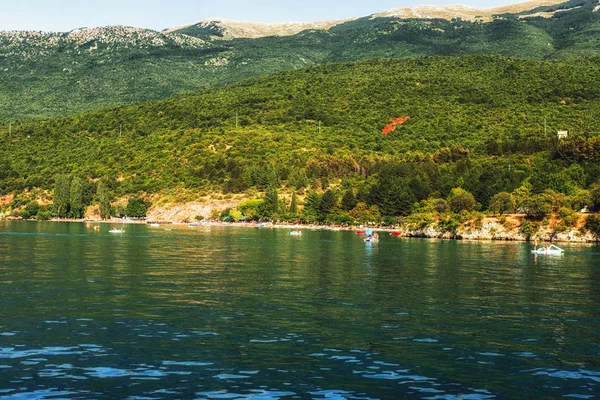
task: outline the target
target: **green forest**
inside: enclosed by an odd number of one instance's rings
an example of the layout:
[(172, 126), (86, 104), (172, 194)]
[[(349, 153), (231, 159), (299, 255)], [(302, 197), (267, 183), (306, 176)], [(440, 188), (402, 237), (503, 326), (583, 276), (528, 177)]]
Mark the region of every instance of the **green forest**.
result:
[[(432, 218), (444, 218), (449, 230), (473, 213), (525, 213), (536, 219), (558, 211), (566, 224), (573, 223), (573, 213), (583, 208), (600, 209), (600, 63), (594, 57), (555, 61), (522, 60), (497, 56), (467, 56), (406, 59), (385, 59), (321, 66), (256, 78), (233, 85), (160, 101), (110, 108), (72, 116), (3, 125), (0, 129), (0, 194), (16, 194), (5, 210), (26, 210), (26, 216), (46, 218), (52, 215), (79, 217), (86, 206), (99, 203), (103, 216), (128, 211), (111, 209), (110, 202), (123, 197), (133, 201), (129, 214), (143, 215), (150, 202), (166, 196), (175, 201), (185, 201), (196, 196), (229, 196), (241, 194), (249, 200), (217, 217), (229, 220), (249, 219), (341, 223), (377, 221), (392, 224), (401, 217), (423, 223)], [(411, 117), (385, 135), (381, 131), (397, 118)], [(39, 199), (58, 195), (51, 207), (38, 204)], [(568, 130), (567, 139), (557, 139), (558, 130)]]
[[(380, 58), (408, 58), (438, 56), (462, 57), (469, 55), (493, 54), (526, 59), (553, 60), (600, 56), (600, 12), (596, 11), (597, 0), (571, 0), (562, 4), (539, 8), (519, 15), (513, 14), (496, 15), (491, 21), (468, 20), (377, 18), (366, 17), (340, 24), (328, 30), (306, 30), (295, 35), (252, 39), (208, 40), (215, 32), (203, 30), (196, 26), (183, 29), (177, 37), (168, 37), (159, 32), (147, 31), (136, 33), (135, 45), (130, 43), (131, 38), (113, 27), (102, 28), (101, 34), (90, 35), (89, 40), (77, 43), (68, 33), (42, 35), (34, 32), (20, 35), (0, 32), (0, 123), (16, 123), (20, 121), (72, 114), (118, 105), (159, 100), (211, 87), (228, 85), (254, 77), (315, 66)], [(201, 44), (186, 44), (193, 36), (207, 40)], [(464, 93), (466, 103), (483, 93)], [(538, 13), (556, 13), (549, 17), (541, 17)], [(549, 81), (549, 87), (555, 87), (557, 82)]]

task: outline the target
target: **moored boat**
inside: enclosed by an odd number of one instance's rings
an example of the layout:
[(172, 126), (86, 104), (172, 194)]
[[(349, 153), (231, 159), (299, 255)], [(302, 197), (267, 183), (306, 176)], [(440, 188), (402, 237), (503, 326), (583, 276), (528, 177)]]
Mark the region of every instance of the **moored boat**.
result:
[(564, 250), (555, 245), (549, 245), (549, 246), (542, 248), (530, 250), (533, 254), (552, 255), (560, 255), (564, 254)]

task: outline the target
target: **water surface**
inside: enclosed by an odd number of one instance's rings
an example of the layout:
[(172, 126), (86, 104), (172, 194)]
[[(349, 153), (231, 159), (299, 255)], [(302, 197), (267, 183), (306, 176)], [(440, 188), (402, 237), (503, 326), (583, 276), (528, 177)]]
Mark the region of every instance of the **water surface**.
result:
[(102, 225), (98, 232), (76, 223), (0, 222), (0, 399), (114, 398), (133, 399), (266, 399), (291, 398), (366, 399), (420, 398), (424, 399), (599, 398), (600, 388), (600, 246), (565, 244), (565, 256), (533, 256), (526, 243), (440, 241), (383, 237), (379, 244), (366, 244), (351, 232), (305, 231), (301, 237), (289, 236), (287, 230), (221, 227), (187, 227), (173, 228), (126, 225), (124, 234), (109, 234), (110, 225)]

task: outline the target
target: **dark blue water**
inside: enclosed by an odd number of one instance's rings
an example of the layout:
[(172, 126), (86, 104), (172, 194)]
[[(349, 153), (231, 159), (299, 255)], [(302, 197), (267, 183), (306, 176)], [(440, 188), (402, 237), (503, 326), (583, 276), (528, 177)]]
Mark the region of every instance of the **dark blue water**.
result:
[(351, 232), (305, 231), (301, 237), (289, 236), (286, 230), (219, 227), (154, 228), (146, 226), (125, 226), (125, 234), (109, 234), (109, 224), (96, 231), (76, 223), (0, 222), (0, 399), (273, 399), (280, 398), (379, 399), (417, 398), (425, 399), (600, 398), (600, 247), (592, 245), (565, 245), (565, 256), (532, 256), (528, 243), (470, 242), (403, 239), (384, 235), (378, 244), (367, 244)]

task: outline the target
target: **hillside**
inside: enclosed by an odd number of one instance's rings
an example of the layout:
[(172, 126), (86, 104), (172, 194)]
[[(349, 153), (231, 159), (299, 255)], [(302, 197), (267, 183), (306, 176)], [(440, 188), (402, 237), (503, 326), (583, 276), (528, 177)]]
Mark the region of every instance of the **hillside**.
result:
[(15, 123), (24, 119), (69, 114), (120, 104), (162, 99), (204, 88), (234, 83), (256, 76), (319, 65), (383, 57), (388, 58), (490, 54), (533, 59), (562, 59), (573, 57), (600, 55), (600, 17), (597, 0), (571, 0), (557, 5), (554, 1), (526, 3), (522, 6), (502, 9), (506, 14), (488, 16), (491, 12), (474, 19), (448, 18), (455, 10), (442, 15), (405, 14), (395, 11), (339, 23), (329, 22), (292, 35), (222, 40), (210, 40), (215, 36), (235, 37), (220, 25), (192, 26), (170, 33), (119, 27), (83, 29), (67, 33), (0, 32), (0, 121)]
[[(494, 56), (470, 56), (457, 58), (392, 59), (324, 66), (279, 74), (164, 101), (101, 110), (80, 115), (0, 127), (0, 193), (16, 193), (18, 197), (41, 190), (52, 191), (59, 173), (82, 178), (86, 184), (86, 202), (94, 202), (97, 182), (102, 178), (115, 197), (142, 195), (188, 200), (212, 193), (245, 193), (247, 197), (270, 188), (326, 189), (332, 184), (343, 191), (353, 189), (357, 198), (387, 215), (406, 215), (415, 203), (435, 196), (445, 199), (457, 188), (468, 191), (484, 209), (494, 204), (493, 197), (502, 192), (519, 194), (526, 202), (541, 196), (536, 209), (545, 204), (568, 204), (573, 208), (600, 206), (600, 191), (594, 195), (600, 186), (600, 70), (597, 58), (572, 61), (527, 61)], [(411, 117), (387, 135), (381, 131), (397, 117)], [(570, 138), (558, 142), (556, 130), (568, 129)]]

